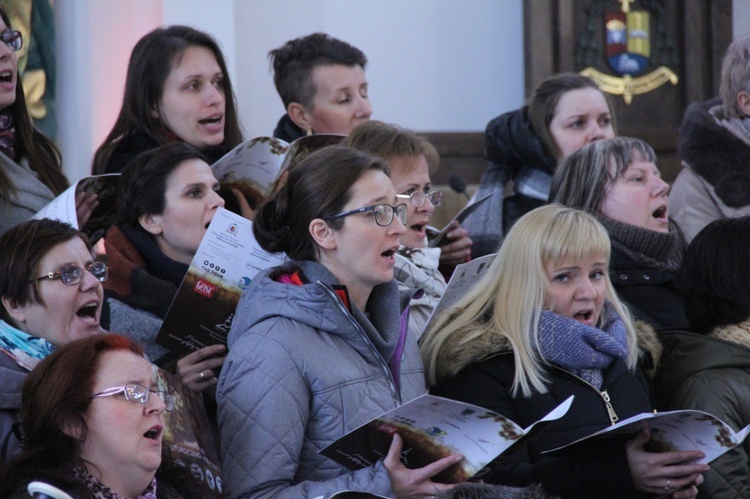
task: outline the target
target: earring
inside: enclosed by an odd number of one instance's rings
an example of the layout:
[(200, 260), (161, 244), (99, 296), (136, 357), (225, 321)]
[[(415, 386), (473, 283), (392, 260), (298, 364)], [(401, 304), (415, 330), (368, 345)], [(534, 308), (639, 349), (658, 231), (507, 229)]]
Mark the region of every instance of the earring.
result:
[(312, 129), (308, 129), (306, 135), (308, 136), (312, 136), (313, 134), (313, 133)]

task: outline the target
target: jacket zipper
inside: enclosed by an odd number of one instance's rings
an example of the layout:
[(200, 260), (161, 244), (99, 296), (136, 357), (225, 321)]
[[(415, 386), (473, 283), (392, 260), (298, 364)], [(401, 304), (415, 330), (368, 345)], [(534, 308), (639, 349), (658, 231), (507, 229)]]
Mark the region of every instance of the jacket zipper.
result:
[(571, 372), (557, 366), (551, 366), (579, 380), (586, 385), (590, 387), (599, 394), (603, 401), (609, 417), (611, 425), (615, 425), (619, 421), (619, 417), (616, 413), (611, 403), (611, 399), (606, 389), (601, 391), (591, 384), (580, 377)]
[(397, 406), (401, 406), (401, 397), (399, 392), (396, 388), (392, 374), (388, 365), (373, 344), (361, 326), (342, 303), (340, 299), (333, 289), (325, 283), (318, 281), (333, 299), (335, 304), (344, 314), (356, 329), (364, 340), (374, 355), (384, 373), (393, 398)]

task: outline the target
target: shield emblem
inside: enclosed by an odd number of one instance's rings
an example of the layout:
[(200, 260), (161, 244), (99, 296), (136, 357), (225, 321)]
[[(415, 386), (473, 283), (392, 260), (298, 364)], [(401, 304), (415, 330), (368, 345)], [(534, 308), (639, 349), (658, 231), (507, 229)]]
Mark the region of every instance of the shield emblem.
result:
[(606, 12), (605, 17), (606, 49), (606, 58), (611, 69), (619, 75), (637, 76), (645, 70), (650, 57), (650, 40), (649, 13), (645, 11), (631, 11), (627, 13), (621, 12)]

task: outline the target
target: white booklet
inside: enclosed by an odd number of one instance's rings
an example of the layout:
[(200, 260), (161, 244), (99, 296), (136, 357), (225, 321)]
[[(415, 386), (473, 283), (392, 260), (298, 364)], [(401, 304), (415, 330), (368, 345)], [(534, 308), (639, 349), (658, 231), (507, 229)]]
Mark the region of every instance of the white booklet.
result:
[(460, 224), (483, 203), (495, 194), (491, 193), (473, 202), (468, 204), (454, 216), (454, 218), (441, 230), (437, 234), (428, 236), (428, 247), (436, 247), (440, 245), (447, 234), (452, 223), (456, 221)]
[(709, 463), (743, 442), (750, 431), (750, 425), (736, 432), (728, 425), (713, 415), (697, 410), (679, 410), (657, 413), (644, 413), (628, 418), (602, 430), (564, 446), (553, 449), (545, 452), (554, 452), (593, 438), (601, 438), (618, 435), (628, 435), (635, 436), (644, 426), (651, 430), (651, 438), (644, 448), (652, 452), (661, 452), (683, 450), (698, 450), (704, 453), (706, 457), (698, 463)]
[(506, 417), (481, 407), (432, 395), (423, 395), (370, 421), (321, 450), (320, 454), (332, 459), (353, 471), (370, 466), (386, 456), (394, 434), (398, 433), (404, 442), (400, 460), (410, 469), (420, 468), (455, 453), (463, 455), (462, 460), (431, 479), (443, 483), (461, 483), (469, 479), (500, 455), (520, 445), (528, 439), (544, 430), (550, 423), (565, 416), (575, 397), (570, 397), (539, 421), (524, 429)]
[(235, 310), (243, 292), (261, 270), (279, 265), (286, 261), (286, 255), (268, 253), (260, 247), (252, 232), (252, 222), (223, 208), (219, 208), (214, 216), (165, 317), (156, 339), (157, 343), (181, 355), (186, 354), (212, 344), (226, 343), (226, 336), (231, 325)]
[(483, 276), (490, 266), (496, 255), (492, 253), (459, 265), (455, 269), (450, 279), (444, 292), (421, 332), (420, 337), (431, 327), (435, 319), (440, 313), (449, 308), (454, 306), (456, 302), (466, 294)]
[(272, 137), (258, 137), (246, 140), (234, 148), (211, 166), (214, 174), (220, 183), (220, 194), (228, 203), (232, 203), (233, 195), (230, 189), (237, 189), (244, 194), (253, 209), (272, 193), (278, 180), (286, 169), (312, 152), (330, 145), (340, 144), (346, 136), (331, 134), (319, 134), (299, 138), (291, 143)]
[[(46, 218), (59, 220), (65, 222), (87, 234), (92, 243), (101, 238), (108, 227), (114, 223), (117, 209), (116, 203), (117, 185), (120, 176), (119, 172), (85, 177), (72, 185), (35, 214), (33, 218), (38, 219)], [(98, 205), (83, 228), (79, 226), (76, 208), (76, 194), (81, 191), (97, 194)]]

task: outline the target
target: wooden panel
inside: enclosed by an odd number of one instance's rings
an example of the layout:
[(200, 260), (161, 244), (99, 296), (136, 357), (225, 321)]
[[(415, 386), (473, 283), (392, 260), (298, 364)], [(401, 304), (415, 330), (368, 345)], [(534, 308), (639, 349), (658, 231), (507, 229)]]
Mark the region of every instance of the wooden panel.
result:
[[(672, 180), (681, 168), (676, 152), (678, 133), (684, 111), (689, 103), (708, 99), (718, 94), (721, 60), (732, 38), (732, 0), (664, 0), (663, 26), (668, 36), (668, 42), (677, 45), (678, 60), (668, 66), (679, 76), (679, 83), (674, 86), (668, 83), (648, 93), (634, 96), (632, 103), (627, 105), (621, 96), (610, 96), (614, 105), (620, 135), (638, 137), (650, 143), (656, 149), (665, 179)], [(597, 0), (524, 0), (524, 25), (526, 30), (525, 41), (526, 91), (529, 96), (543, 79), (556, 73), (570, 71), (578, 72), (586, 67), (584, 61), (576, 60), (576, 47), (588, 21), (586, 9), (605, 7), (609, 11), (619, 8), (619, 2), (613, 0), (607, 4)], [(603, 23), (597, 19), (597, 43), (604, 48)], [(635, 2), (631, 8), (642, 9), (645, 3)], [(652, 37), (656, 28), (651, 25)], [(604, 67), (603, 57), (598, 63)]]
[(440, 155), (440, 166), (431, 177), (433, 184), (447, 184), (449, 176), (457, 174), (468, 184), (477, 184), (486, 168), (486, 162), (484, 158), (484, 132), (440, 133), (432, 132), (423, 134), (435, 147)]

